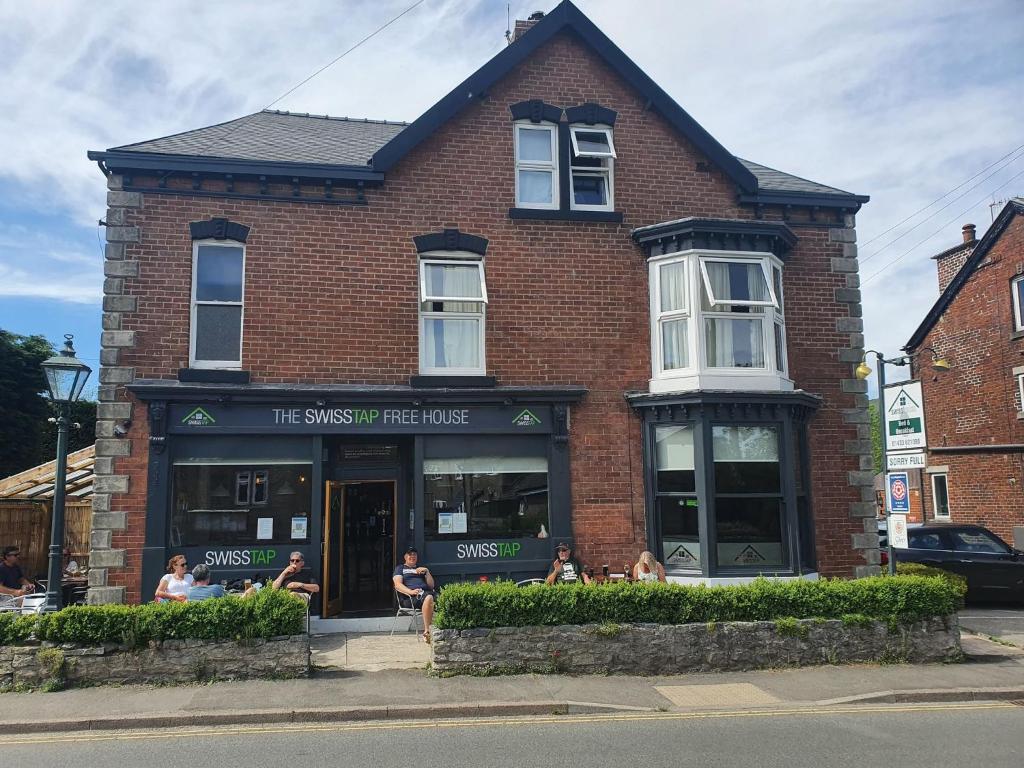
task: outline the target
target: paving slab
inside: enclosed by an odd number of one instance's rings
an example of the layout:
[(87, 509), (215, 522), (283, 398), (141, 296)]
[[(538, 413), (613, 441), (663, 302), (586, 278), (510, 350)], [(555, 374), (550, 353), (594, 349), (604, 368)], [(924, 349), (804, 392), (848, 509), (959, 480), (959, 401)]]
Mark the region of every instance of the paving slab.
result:
[(960, 626), (972, 633), (992, 637), (1002, 642), (1024, 648), (1024, 607), (1002, 605), (998, 606), (988, 605), (974, 605), (961, 610), (958, 615)]

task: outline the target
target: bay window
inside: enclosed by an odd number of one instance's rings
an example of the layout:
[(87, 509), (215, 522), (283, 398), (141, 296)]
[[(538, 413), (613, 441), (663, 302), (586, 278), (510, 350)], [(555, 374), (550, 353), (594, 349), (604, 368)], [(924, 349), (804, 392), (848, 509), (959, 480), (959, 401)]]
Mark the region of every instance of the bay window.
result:
[(421, 258), (420, 263), (420, 369), (423, 374), (481, 374), (485, 372), (484, 323), (487, 294), (482, 260), (478, 257), (466, 258), (454, 258), (452, 253), (446, 253), (444, 258)]
[(782, 265), (772, 256), (765, 254), (706, 253), (691, 251), (650, 259), (653, 376), (651, 391), (688, 390), (707, 388), (792, 389), (786, 375), (785, 325), (782, 304)]

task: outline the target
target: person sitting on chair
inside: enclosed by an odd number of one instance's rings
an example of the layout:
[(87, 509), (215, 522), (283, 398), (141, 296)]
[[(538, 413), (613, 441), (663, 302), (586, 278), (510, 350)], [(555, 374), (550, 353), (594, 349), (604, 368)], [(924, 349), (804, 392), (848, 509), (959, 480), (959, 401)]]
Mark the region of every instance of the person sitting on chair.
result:
[(193, 581), (192, 585), (188, 588), (187, 599), (190, 602), (200, 601), (212, 598), (220, 598), (225, 596), (225, 588), (220, 584), (210, 584), (210, 570), (207, 565), (200, 563), (192, 570)]
[(0, 566), (0, 595), (7, 596), (11, 598), (20, 598), (34, 591), (34, 583), (25, 577), (19, 564), (20, 554), (20, 548), (16, 546), (8, 546), (3, 549), (2, 562)]
[(428, 568), (424, 566), (418, 566), (418, 552), (414, 547), (408, 547), (404, 554), (404, 563), (395, 568), (393, 579), (394, 588), (398, 593), (409, 597), (413, 606), (422, 610), (424, 625), (423, 636), (426, 642), (430, 642), (430, 629), (434, 608), (435, 594), (434, 590), (435, 584), (433, 577)]
[(570, 547), (565, 543), (560, 543), (556, 548), (557, 556), (545, 581), (550, 585), (557, 583), (582, 583), (589, 585), (590, 579), (579, 559), (573, 556)]
[(289, 565), (284, 568), (281, 573), (272, 583), (273, 588), (279, 589), (286, 588), (292, 593), (300, 596), (308, 600), (315, 594), (319, 592), (320, 588), (311, 570), (304, 568), (304, 555), (296, 550), (289, 555)]

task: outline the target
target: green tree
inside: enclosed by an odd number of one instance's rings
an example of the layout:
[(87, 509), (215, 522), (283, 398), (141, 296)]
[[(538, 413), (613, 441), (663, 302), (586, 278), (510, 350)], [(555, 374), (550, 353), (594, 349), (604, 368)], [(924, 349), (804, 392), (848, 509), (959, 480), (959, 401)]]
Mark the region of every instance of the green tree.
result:
[(879, 401), (877, 399), (869, 401), (868, 407), (870, 418), (872, 450), (875, 474), (883, 471), (882, 466), (882, 439), (883, 439), (879, 408)]
[(41, 336), (23, 336), (0, 330), (0, 477), (5, 477), (36, 465), (40, 456), (42, 431), (51, 412), (43, 394), (46, 390), (45, 378), (40, 364), (54, 353), (51, 344)]

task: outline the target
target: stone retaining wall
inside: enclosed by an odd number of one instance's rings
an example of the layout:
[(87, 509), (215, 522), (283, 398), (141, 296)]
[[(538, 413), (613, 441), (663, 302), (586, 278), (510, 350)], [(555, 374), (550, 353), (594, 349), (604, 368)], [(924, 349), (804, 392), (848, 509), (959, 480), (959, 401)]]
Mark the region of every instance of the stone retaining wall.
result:
[(20, 646), (0, 646), (0, 688), (27, 686), (38, 687), (52, 681), (69, 686), (111, 683), (182, 683), (208, 680), (308, 676), (310, 668), (310, 646), (307, 634), (245, 641), (225, 640), (164, 640), (136, 650), (116, 645), (85, 647), (69, 644), (46, 643)]
[(942, 662), (960, 660), (961, 654), (957, 616), (953, 615), (890, 628), (884, 621), (848, 625), (838, 620), (803, 620), (787, 622), (743, 622), (673, 625), (647, 624), (509, 627), (492, 629), (433, 630), (432, 669), (436, 673), (463, 674), (506, 672), (616, 673), (653, 675), (863, 662)]

